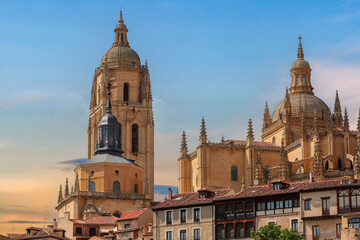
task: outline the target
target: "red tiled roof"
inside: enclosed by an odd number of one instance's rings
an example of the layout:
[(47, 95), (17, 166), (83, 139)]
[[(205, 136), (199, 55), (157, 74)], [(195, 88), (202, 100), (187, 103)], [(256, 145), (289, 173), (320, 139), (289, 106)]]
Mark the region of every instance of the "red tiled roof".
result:
[(117, 220), (120, 219), (114, 216), (96, 216), (83, 220), (71, 220), (75, 223), (80, 224), (97, 225), (105, 225), (116, 226), (117, 224)]
[(174, 208), (185, 206), (202, 205), (211, 204), (213, 200), (214, 200), (228, 193), (233, 190), (230, 188), (228, 189), (222, 189), (214, 191), (214, 195), (211, 196), (206, 198), (199, 198), (199, 193), (197, 192), (178, 194), (174, 195), (171, 199), (168, 199), (162, 202), (161, 202), (151, 209), (156, 210)]
[(136, 219), (142, 215), (147, 209), (146, 207), (145, 209), (137, 210), (132, 210), (128, 211), (121, 215), (121, 217), (117, 220), (120, 221), (134, 219)]
[(340, 180), (333, 180), (331, 181), (307, 182), (302, 182), (288, 183), (288, 186), (286, 188), (278, 190), (274, 190), (272, 183), (269, 187), (266, 185), (247, 187), (243, 192), (238, 193), (234, 195), (221, 197), (215, 200), (241, 199), (244, 198), (249, 198), (266, 196), (270, 196), (288, 194), (301, 192), (308, 191), (313, 191), (330, 189), (337, 188), (341, 187), (360, 186), (360, 182), (354, 183), (347, 185), (342, 185)]
[(8, 234), (9, 238), (18, 240), (27, 239), (34, 239), (51, 237), (63, 240), (71, 240), (71, 239), (66, 237), (62, 237), (54, 233), (50, 233), (47, 229), (34, 227), (28, 227), (27, 229), (37, 230), (38, 232), (32, 235), (28, 234)]
[(98, 236), (94, 236), (90, 238), (88, 239), (90, 240), (103, 240), (103, 237)]

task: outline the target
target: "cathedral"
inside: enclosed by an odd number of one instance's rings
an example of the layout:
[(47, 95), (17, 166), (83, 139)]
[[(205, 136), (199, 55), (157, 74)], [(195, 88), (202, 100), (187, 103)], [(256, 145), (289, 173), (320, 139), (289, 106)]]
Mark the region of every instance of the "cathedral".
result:
[(138, 54), (130, 48), (127, 36), (128, 30), (120, 11), (120, 19), (115, 29), (115, 39), (113, 45), (102, 58), (100, 66), (96, 68), (91, 91), (90, 110), (88, 132), (88, 163), (79, 165), (74, 169), (75, 177), (74, 185), (70, 188), (67, 178), (64, 189), (60, 188), (57, 207), (59, 226), (72, 232), (72, 227), (60, 225), (67, 219), (85, 219), (105, 212), (120, 217), (125, 211), (145, 208), (149, 207), (154, 195), (154, 124), (152, 108), (152, 98), (149, 73), (147, 62), (142, 66)]
[(304, 53), (300, 36), (296, 61), (291, 65), (290, 74), (290, 89), (286, 88), (285, 97), (276, 107), (271, 116), (267, 102), (265, 107), (262, 131), (262, 140), (256, 142), (254, 138), (252, 122), (249, 120), (247, 140), (227, 140), (223, 139), (217, 143), (210, 142), (207, 138), (205, 120), (202, 118), (199, 144), (195, 151), (188, 153), (185, 131), (183, 132), (179, 160), (179, 192), (184, 193), (206, 188), (213, 189), (219, 189), (231, 186), (236, 192), (247, 186), (264, 184), (268, 181), (279, 180), (287, 182), (312, 180), (319, 181), (355, 176), (360, 174), (360, 114), (357, 131), (350, 130), (347, 109), (342, 112), (339, 96), (337, 90), (336, 92), (334, 108), (332, 112), (326, 103), (315, 95), (311, 82), (311, 68), (309, 62), (304, 59)]

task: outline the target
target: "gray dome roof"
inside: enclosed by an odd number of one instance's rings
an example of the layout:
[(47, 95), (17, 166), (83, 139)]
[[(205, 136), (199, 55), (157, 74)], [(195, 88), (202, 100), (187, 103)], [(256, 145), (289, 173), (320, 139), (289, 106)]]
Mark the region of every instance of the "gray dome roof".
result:
[[(313, 94), (311, 93), (297, 92), (289, 95), (291, 106), (291, 108), (292, 116), (300, 117), (302, 109), (304, 112), (304, 117), (314, 117), (314, 111), (316, 110), (318, 119), (319, 118), (321, 118), (323, 113), (327, 114), (329, 110), (327, 104)], [(274, 122), (280, 119), (280, 114), (285, 114), (284, 104), (285, 100), (284, 98), (278, 105), (275, 109), (273, 113), (272, 122)]]
[(306, 60), (302, 59), (298, 59), (292, 64), (292, 68), (301, 67), (306, 67), (310, 68), (310, 65)]
[(105, 53), (102, 59), (102, 63), (110, 63), (108, 64), (117, 63), (128, 64), (140, 66), (140, 59), (137, 53), (129, 47), (128, 46), (120, 45), (115, 45)]
[(99, 125), (109, 125), (107, 124), (111, 125), (115, 124), (116, 126), (118, 123), (118, 122), (115, 116), (110, 113), (106, 113), (101, 119), (99, 123)]

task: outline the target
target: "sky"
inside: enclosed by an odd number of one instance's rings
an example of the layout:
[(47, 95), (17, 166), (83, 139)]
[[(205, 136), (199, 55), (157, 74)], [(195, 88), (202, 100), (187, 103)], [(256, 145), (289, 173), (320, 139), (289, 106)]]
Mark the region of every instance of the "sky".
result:
[(28, 226), (42, 226), (54, 218), (59, 185), (64, 183), (67, 176), (72, 183), (74, 163), (80, 163), (87, 155), (87, 131), (91, 85), (95, 68), (99, 66), (102, 56), (111, 46), (114, 39), (114, 30), (122, 8), (130, 45), (139, 55), (143, 64), (147, 59), (152, 83), (155, 129), (155, 184), (177, 186), (178, 168), (177, 164), (182, 130), (186, 130), (189, 151), (195, 150), (199, 140), (201, 117), (205, 117), (209, 139), (213, 142), (220, 142), (222, 134), (227, 139), (245, 139), (248, 120), (253, 119), (256, 140), (261, 140), (261, 130), (265, 101), (268, 101), (271, 113), (284, 96), (286, 86), (290, 85), (290, 68), (296, 57), (299, 32), (303, 38), (304, 53), (312, 68), (312, 82), (315, 94), (333, 108), (335, 93), (338, 89), (342, 107), (348, 107), (351, 128), (355, 129), (357, 110), (360, 106), (360, 1), (331, 0), (323, 1), (212, 1), (116, 0), (69, 1), (65, 0), (0, 1), (0, 234), (25, 231)]

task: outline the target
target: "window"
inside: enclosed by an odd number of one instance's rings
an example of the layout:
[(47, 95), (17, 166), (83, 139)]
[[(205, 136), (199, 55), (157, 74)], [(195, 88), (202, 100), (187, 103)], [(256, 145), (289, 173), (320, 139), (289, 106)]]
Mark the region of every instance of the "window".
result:
[(264, 211), (266, 208), (265, 202), (258, 202), (257, 205), (257, 211)]
[(134, 153), (138, 153), (138, 125), (134, 124), (132, 126), (132, 152)]
[(300, 207), (300, 199), (294, 199), (293, 204), (294, 202), (293, 206), (294, 204), (294, 207)]
[(304, 200), (304, 206), (305, 204), (304, 209), (307, 210), (311, 210), (311, 199), (306, 199), (308, 200)]
[(76, 236), (81, 236), (82, 234), (82, 228), (80, 227), (76, 227)]
[(194, 229), (194, 240), (200, 240), (201, 238), (200, 229)]
[(119, 181), (114, 181), (113, 184), (113, 192), (120, 192), (120, 185)]
[(119, 176), (119, 171), (117, 170), (115, 170), (115, 175), (118, 176)]
[(180, 230), (180, 240), (186, 240), (187, 239), (186, 234), (186, 230)]
[(319, 240), (320, 233), (319, 226), (312, 226), (312, 232), (313, 240)]
[(338, 169), (342, 169), (342, 163), (341, 159), (338, 159)]
[(123, 90), (123, 100), (125, 101), (129, 101), (129, 85), (128, 83), (124, 83)]
[(267, 204), (267, 210), (273, 210), (274, 208), (274, 201), (268, 201)]
[(121, 42), (123, 42), (123, 33), (121, 33)]
[(322, 198), (322, 214), (325, 215), (329, 215), (330, 213), (330, 198)]
[(283, 201), (281, 200), (276, 200), (276, 209), (282, 209), (283, 207)]
[(287, 208), (292, 208), (292, 199), (285, 199), (284, 203), (284, 207)]
[(216, 205), (216, 220), (224, 220), (225, 218), (225, 205), (221, 205), (223, 204), (219, 205)]
[(167, 231), (166, 234), (166, 240), (172, 240), (172, 231)]
[(354, 228), (359, 228), (360, 224), (360, 218), (353, 218), (348, 221), (349, 226), (352, 226)]
[(227, 220), (231, 220), (234, 219), (234, 205), (232, 204), (226, 204), (225, 210), (226, 218)]
[(355, 209), (353, 210), (360, 209), (360, 190), (358, 189), (354, 189), (353, 191), (352, 189), (351, 196), (352, 194), (351, 199), (352, 208)]
[(186, 223), (186, 210), (180, 210), (180, 217), (181, 223)]
[(304, 73), (303, 75), (303, 84), (305, 87), (306, 83), (306, 77)]
[(342, 180), (342, 185), (348, 185), (349, 184), (349, 180)]
[(236, 203), (235, 207), (236, 209), (236, 218), (239, 219), (244, 218), (245, 214), (244, 208), (244, 204), (242, 203)]
[(130, 224), (125, 224), (125, 229), (126, 229), (130, 228)]
[(235, 228), (235, 237), (238, 238), (244, 238), (245, 236), (245, 234), (244, 223), (240, 222), (241, 223), (236, 223)]
[(94, 176), (94, 171), (91, 171), (91, 176)]
[(196, 222), (200, 221), (200, 208), (195, 208), (194, 211), (194, 222)]
[(325, 166), (325, 170), (328, 170), (329, 168), (329, 161), (326, 161)]
[(134, 193), (138, 193), (138, 184), (134, 184)]
[(274, 190), (280, 190), (281, 188), (281, 184), (280, 183), (276, 183), (275, 185), (274, 183)]
[(346, 190), (343, 190), (339, 191), (339, 212), (341, 213), (348, 212), (349, 210), (349, 192)]
[(246, 238), (250, 238), (251, 236), (251, 231), (254, 231), (254, 222), (246, 222), (245, 225), (245, 236)]
[(112, 215), (118, 218), (120, 218), (120, 216), (121, 216), (119, 212), (116, 212)]
[(291, 229), (296, 230), (294, 231), (298, 231), (298, 219), (292, 219), (291, 222)]
[(277, 223), (274, 222), (268, 222), (268, 225), (275, 224)]
[(276, 139), (277, 138), (273, 137), (272, 142), (274, 144), (276, 144)]
[(89, 228), (89, 236), (91, 237), (96, 235), (96, 228)]
[(252, 217), (254, 216), (253, 207), (253, 202), (246, 202), (245, 207), (245, 211), (247, 219), (248, 217)]
[(342, 224), (336, 224), (336, 237), (340, 239), (341, 237)]
[(296, 78), (296, 84), (298, 87), (299, 83), (299, 75), (297, 73)]
[(94, 181), (91, 181), (90, 183), (91, 191), (94, 192), (96, 191), (96, 185)]
[(228, 239), (233, 239), (235, 235), (235, 233), (234, 224), (230, 223), (228, 224), (226, 224), (226, 231), (225, 238)]
[(166, 223), (168, 224), (172, 224), (172, 211), (167, 211), (166, 214)]
[(216, 239), (224, 239), (225, 236), (224, 231), (224, 225), (222, 224), (218, 224), (220, 225), (216, 225), (216, 230), (215, 228), (216, 234)]
[(238, 181), (238, 170), (236, 166), (232, 166), (231, 169), (231, 181)]

